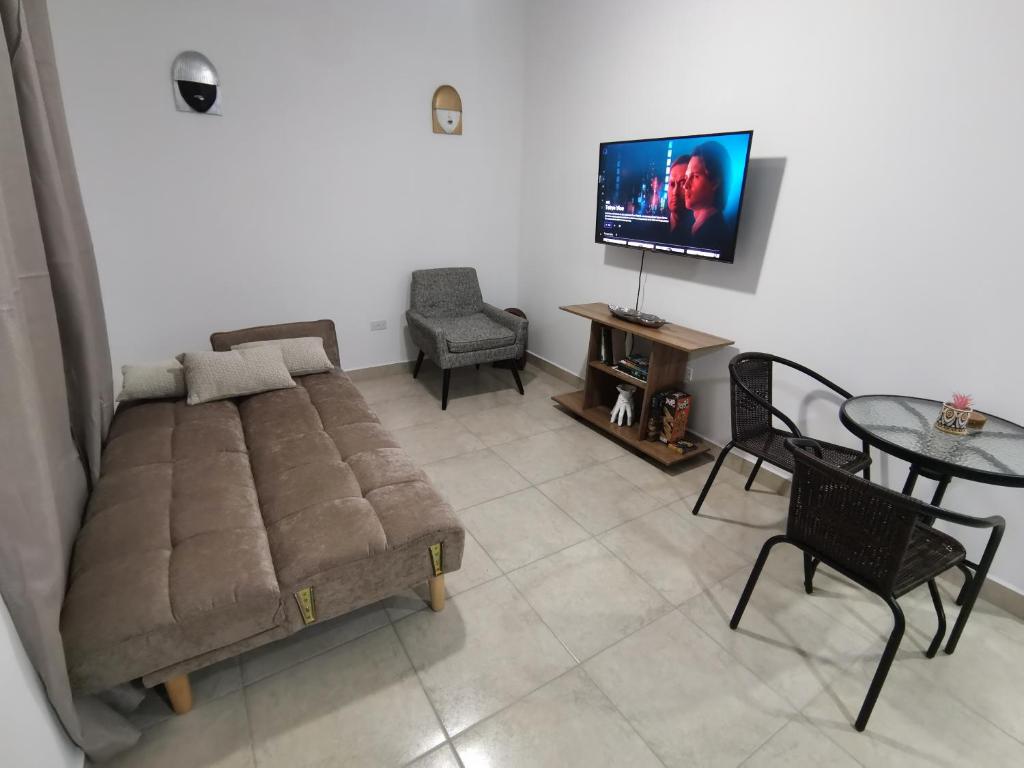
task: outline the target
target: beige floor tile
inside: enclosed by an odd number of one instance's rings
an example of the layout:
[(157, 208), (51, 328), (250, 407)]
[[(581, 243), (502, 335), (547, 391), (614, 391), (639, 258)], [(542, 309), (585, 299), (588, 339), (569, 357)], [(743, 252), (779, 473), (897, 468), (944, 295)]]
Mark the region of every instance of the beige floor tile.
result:
[(251, 768), (255, 765), (247, 720), (245, 699), (241, 690), (237, 691), (195, 708), (187, 714), (169, 718), (144, 731), (140, 740), (132, 749), (103, 764), (104, 768), (179, 768), (184, 765), (193, 768)]
[(242, 678), (247, 685), (284, 670), (321, 653), (362, 636), (387, 624), (388, 617), (382, 605), (378, 603), (322, 623), (308, 627), (288, 637), (244, 654), (241, 658)]
[[(932, 659), (927, 659), (922, 652), (930, 641), (936, 627), (935, 613), (926, 589), (920, 589), (900, 599), (907, 621), (908, 628), (895, 664), (903, 664), (929, 678), (937, 687), (954, 693), (959, 700), (1019, 741), (1024, 742), (1024, 666), (1021, 662), (1022, 645), (1001, 632), (993, 630), (982, 622), (974, 624), (976, 618), (985, 616), (986, 604), (976, 605), (954, 654), (948, 655), (941, 651)], [(947, 623), (947, 638), (959, 609), (954, 603), (955, 590), (943, 591)]]
[(599, 537), (603, 543), (674, 605), (679, 605), (716, 583), (735, 573), (748, 570), (747, 561), (704, 532), (695, 524), (668, 509), (661, 509), (612, 529)]
[(449, 733), (454, 735), (506, 706), (572, 667), (574, 660), (507, 579), (499, 578), (453, 598), (442, 613), (420, 612), (396, 623), (395, 627), (419, 674), (422, 683)]
[[(701, 492), (714, 465), (714, 461), (711, 457), (707, 457), (687, 462), (672, 471), (672, 482), (683, 498)], [(742, 488), (746, 478), (723, 465), (717, 476), (715, 483), (708, 495), (712, 496), (719, 485), (729, 485)]]
[[(445, 574), (446, 596), (451, 597), (502, 575), (502, 571), (469, 532), (467, 531), (461, 566), (458, 570)], [(385, 599), (382, 603), (392, 621), (397, 621), (406, 616), (429, 607), (429, 584), (425, 581), (417, 585)]]
[(595, 766), (626, 766), (630, 768), (657, 767), (662, 765), (609, 701), (581, 669), (575, 669), (541, 688), (514, 705), (459, 736), (454, 743), (465, 768), (489, 768), (493, 766), (534, 766), (538, 768), (591, 768)]
[(879, 659), (877, 655), (869, 661), (856, 666), (838, 678), (802, 712), (810, 722), (865, 766), (884, 768), (888, 766), (1016, 766), (1024, 764), (1024, 746), (962, 704), (943, 686), (929, 680), (898, 659), (893, 664), (865, 731), (858, 733), (852, 725), (862, 704)]
[(395, 374), (358, 380), (354, 382), (365, 400), (373, 406), (391, 400), (396, 400), (423, 394), (423, 387), (421, 383), (413, 378), (411, 372)]
[(279, 766), (300, 766), (318, 762), (322, 765), (403, 765), (444, 741), (444, 735), (393, 628), (387, 626), (300, 664), (283, 674), (273, 676), (246, 688), (254, 746), (259, 766), (269, 768)]
[(419, 425), (443, 420), (448, 415), (441, 409), (439, 401), (427, 394), (417, 393), (397, 399), (380, 402), (372, 406), (385, 429), (395, 431)]
[(569, 431), (571, 427), (546, 432), (530, 437), (495, 446), (494, 451), (531, 482), (535, 484), (566, 475), (592, 465), (598, 461), (587, 451), (581, 450), (578, 440), (574, 440)]
[(684, 604), (680, 610), (738, 660), (798, 709), (808, 704), (831, 681), (851, 665), (868, 658), (877, 658), (882, 646), (871, 635), (853, 631), (819, 609), (807, 595), (787, 590), (762, 573), (737, 630), (730, 630), (729, 622), (748, 578), (748, 568), (738, 573)]
[(792, 708), (676, 610), (587, 661), (583, 668), (626, 717), (666, 766), (737, 766), (786, 723), (794, 713)]
[(578, 450), (590, 454), (596, 461), (603, 462), (630, 454), (620, 443), (601, 431), (584, 423), (577, 422), (563, 430), (575, 444)]
[(481, 450), (425, 465), (423, 469), (440, 491), (457, 511), (526, 488), (530, 483), (491, 450)]
[(407, 768), (461, 768), (453, 750), (450, 744), (446, 743), (420, 758), (407, 765)]
[(698, 497), (694, 495), (671, 505), (671, 509), (695, 522), (703, 531), (713, 536), (729, 548), (753, 562), (764, 543), (768, 538), (784, 531), (787, 513), (785, 508), (779, 508), (778, 502), (765, 503), (765, 499), (727, 484), (716, 485), (707, 498), (698, 515), (691, 514)]
[(668, 504), (682, 498), (678, 483), (674, 482), (674, 476), (661, 467), (633, 454), (628, 454), (608, 462), (604, 465), (631, 482), (663, 504)]
[[(230, 658), (190, 674), (194, 707), (198, 707), (239, 689), (244, 685), (238, 658)], [(162, 686), (158, 685), (146, 691), (145, 697), (138, 707), (126, 717), (136, 727), (145, 729), (165, 720), (175, 717)]]
[(509, 571), (588, 538), (588, 533), (545, 496), (535, 488), (527, 488), (521, 491), (466, 509), (459, 513), (459, 517), (501, 569)]
[(535, 420), (541, 423), (550, 430), (559, 429), (576, 423), (576, 419), (549, 398), (548, 396), (542, 399), (528, 400), (520, 407)]
[(501, 575), (502, 571), (486, 551), (473, 536), (471, 532), (467, 532), (465, 538), (465, 544), (461, 566), (459, 570), (445, 574), (446, 589), (453, 596), (469, 590)]
[(778, 732), (743, 764), (743, 768), (818, 768), (825, 765), (831, 768), (857, 768), (860, 764), (810, 724), (800, 719), (794, 719)]
[(425, 464), (485, 448), (484, 443), (456, 420), (447, 418), (394, 431), (393, 436), (417, 463)]
[(588, 658), (671, 610), (670, 604), (597, 541), (590, 539), (510, 573), (509, 578), (555, 634), (579, 660)]
[[(833, 618), (853, 631), (874, 636), (877, 642), (884, 644), (892, 628), (892, 613), (883, 600), (869, 591), (840, 575), (824, 564), (818, 568), (813, 581), (814, 587), (812, 595), (805, 595), (803, 584), (803, 567), (802, 552), (789, 544), (779, 544), (773, 548), (765, 567), (764, 574), (772, 578), (785, 589), (797, 596), (802, 596)], [(934, 631), (934, 617), (930, 626)]]
[(521, 404), (503, 406), (477, 412), (460, 418), (461, 424), (487, 446), (497, 445), (548, 431), (549, 427), (532, 417)]
[(648, 495), (631, 482), (602, 464), (590, 467), (537, 486), (542, 492), (588, 531), (593, 534), (597, 534), (656, 509), (661, 504), (658, 500)]

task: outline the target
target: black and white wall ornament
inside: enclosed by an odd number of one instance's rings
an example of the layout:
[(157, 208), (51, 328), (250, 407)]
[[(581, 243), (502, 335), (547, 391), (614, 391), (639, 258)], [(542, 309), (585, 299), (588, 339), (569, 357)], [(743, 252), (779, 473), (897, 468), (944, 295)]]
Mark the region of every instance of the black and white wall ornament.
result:
[(175, 58), (172, 67), (172, 82), (175, 106), (178, 111), (214, 115), (222, 115), (219, 77), (215, 68), (207, 57), (197, 51), (184, 51)]

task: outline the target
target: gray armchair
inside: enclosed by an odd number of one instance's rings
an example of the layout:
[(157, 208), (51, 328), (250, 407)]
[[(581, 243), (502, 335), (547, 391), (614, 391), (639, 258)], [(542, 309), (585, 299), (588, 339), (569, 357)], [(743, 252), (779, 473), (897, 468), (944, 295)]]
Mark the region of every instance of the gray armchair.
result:
[[(428, 357), (443, 370), (442, 410), (447, 408), (451, 369), (467, 365), (506, 360), (515, 361), (524, 354), (528, 321), (483, 302), (475, 268), (440, 268), (412, 272), (411, 303), (407, 316), (411, 336), (419, 351), (413, 375), (417, 378), (424, 356)], [(517, 367), (513, 363), (511, 370), (520, 395), (524, 391)]]

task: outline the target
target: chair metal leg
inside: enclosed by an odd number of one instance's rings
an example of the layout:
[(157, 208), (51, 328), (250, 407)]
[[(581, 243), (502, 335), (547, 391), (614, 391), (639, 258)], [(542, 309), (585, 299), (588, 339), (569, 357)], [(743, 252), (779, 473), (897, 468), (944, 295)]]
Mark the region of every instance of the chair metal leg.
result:
[(413, 373), (414, 379), (417, 378), (425, 355), (423, 351), (419, 350)]
[(1004, 532), (1004, 525), (1000, 524), (993, 528), (984, 552), (977, 569), (970, 581), (964, 601), (953, 628), (945, 649), (946, 654), (953, 653), (980, 592)]
[(933, 658), (938, 650), (940, 646), (946, 630), (946, 620), (940, 594), (934, 579), (928, 581), (928, 586), (936, 612), (938, 621), (938, 626), (937, 631), (926, 653), (927, 658)]
[(905, 620), (903, 612), (896, 600), (890, 596), (885, 596), (885, 600), (894, 613), (894, 626), (884, 650), (864, 701), (855, 723), (856, 730), (864, 731), (895, 656), (905, 630)]
[(747, 581), (746, 585), (730, 621), (730, 628), (735, 630), (738, 626), (754, 588), (771, 550), (775, 545), (789, 540), (783, 533), (769, 538), (763, 546)]
[(734, 446), (734, 442), (729, 442), (722, 450), (719, 455), (714, 466), (711, 471), (702, 490), (697, 502), (692, 511), (692, 515), (697, 515), (722, 465), (727, 454)]
[(955, 600), (955, 605), (962, 606), (967, 593), (968, 588), (971, 581), (974, 577), (972, 573), (968, 567), (961, 563), (957, 567), (964, 575), (964, 581), (960, 590)]
[(749, 491), (756, 476), (762, 464), (763, 460), (760, 458), (758, 458), (748, 479), (745, 485), (744, 490)]
[(820, 561), (805, 551), (803, 556), (804, 564), (804, 580), (805, 592), (812, 595), (813, 589), (813, 578)]
[(512, 373), (518, 390), (521, 395), (525, 395), (524, 388), (521, 379), (519, 375), (519, 371), (514, 358), (511, 362), (510, 369)]
[(451, 373), (451, 369), (449, 368), (443, 371), (442, 403), (442, 410), (446, 410), (448, 401)]

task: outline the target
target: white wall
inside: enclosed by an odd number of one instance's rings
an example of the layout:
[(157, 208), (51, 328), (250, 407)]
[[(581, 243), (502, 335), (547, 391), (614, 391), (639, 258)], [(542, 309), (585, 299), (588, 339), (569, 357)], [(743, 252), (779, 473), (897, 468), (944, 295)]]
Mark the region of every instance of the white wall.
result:
[[(411, 270), (427, 266), (476, 265), (487, 300), (506, 307), (516, 299), (522, 91), (522, 4), (497, 0), (394, 0), (386, 2), (195, 0), (166, 3), (114, 0), (86, 3), (50, 0), (53, 34), (74, 150), (98, 260), (114, 365), (163, 357), (188, 349), (206, 349), (210, 331), (328, 316), (338, 324), (343, 366), (349, 369), (410, 359), (402, 328)], [(224, 117), (203, 117), (174, 111), (170, 79), (171, 60), (186, 48), (204, 52), (219, 70), (222, 85)], [(465, 133), (460, 137), (434, 135), (430, 127), (431, 96), (442, 82), (460, 90), (465, 110)], [(388, 331), (370, 333), (369, 323), (387, 319)]]
[(26, 655), (4, 602), (0, 599), (0, 744), (2, 748), (2, 764), (14, 768), (71, 768), (83, 765), (84, 755), (67, 737), (47, 699), (41, 683)]
[[(586, 322), (558, 311), (559, 304), (602, 300), (633, 305), (640, 253), (593, 244), (594, 200), (598, 142), (754, 128), (751, 169), (735, 266), (648, 255), (645, 308), (675, 321), (736, 340), (736, 348), (696, 359), (694, 429), (724, 444), (729, 435), (727, 360), (738, 350), (769, 351), (804, 362), (857, 393), (894, 392), (944, 399), (956, 389), (974, 393), (979, 408), (1024, 423), (1020, 338), (1022, 159), (1018, 144), (1024, 121), (1024, 93), (1016, 81), (1024, 63), (1018, 32), (1024, 23), (1024, 6), (1010, 2), (772, 2), (651, 0), (641, 5), (576, 0), (557, 3), (532, 2), (528, 16), (526, 91), (532, 113), (547, 117), (525, 122), (520, 303), (531, 319), (531, 345), (537, 353), (575, 372), (583, 367), (587, 335)], [(1008, 520), (1007, 534), (994, 570), (996, 578), (1024, 593), (1024, 489), (995, 489), (955, 480), (946, 496), (947, 506), (980, 515), (1001, 512)], [(803, 401), (806, 388), (783, 384), (779, 403), (819, 437), (856, 444), (837, 421), (834, 404)], [(875, 475), (898, 487), (905, 477), (905, 465), (889, 461)]]

